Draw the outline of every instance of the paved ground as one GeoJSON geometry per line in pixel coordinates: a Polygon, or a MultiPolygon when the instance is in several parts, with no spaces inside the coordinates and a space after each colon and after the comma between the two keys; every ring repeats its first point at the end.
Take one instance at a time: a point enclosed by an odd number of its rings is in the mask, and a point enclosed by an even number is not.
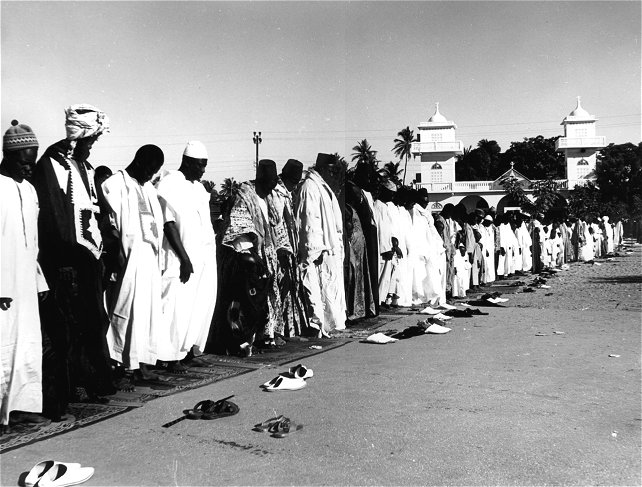
{"type": "MultiPolygon", "coordinates": [[[[551,290],[512,296],[507,308],[488,308],[489,316],[453,320],[453,331],[446,335],[427,335],[387,345],[373,345],[356,342],[309,358],[306,363],[316,373],[304,390],[287,393],[264,393],[257,386],[273,377],[278,369],[262,369],[203,388],[156,400],[127,414],[1,455],[1,485],[17,485],[20,474],[42,459],[79,462],[96,468],[95,476],[84,485],[598,485],[641,485],[641,319],[642,247],[635,247],[635,253],[598,266],[576,265],[561,277],[550,280],[551,290]],[[215,421],[184,421],[166,430],[160,426],[203,398],[222,398],[233,393],[242,411],[237,416],[215,421]],[[252,425],[274,415],[275,410],[304,425],[303,429],[281,440],[251,430],[252,425]]],[[[416,322],[417,316],[393,317],[384,328],[401,328],[416,322]]]]}

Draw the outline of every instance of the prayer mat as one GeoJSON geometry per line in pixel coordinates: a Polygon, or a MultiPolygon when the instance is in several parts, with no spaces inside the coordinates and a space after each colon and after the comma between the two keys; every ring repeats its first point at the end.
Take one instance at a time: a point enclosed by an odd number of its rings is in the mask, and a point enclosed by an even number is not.
{"type": "Polygon", "coordinates": [[[21,447],[96,423],[121,414],[133,409],[132,407],[99,404],[71,403],[69,406],[69,411],[75,418],[67,421],[55,422],[43,427],[35,425],[30,425],[20,424],[11,426],[11,432],[0,436],[0,453],[5,453],[14,449],[21,447]]]}

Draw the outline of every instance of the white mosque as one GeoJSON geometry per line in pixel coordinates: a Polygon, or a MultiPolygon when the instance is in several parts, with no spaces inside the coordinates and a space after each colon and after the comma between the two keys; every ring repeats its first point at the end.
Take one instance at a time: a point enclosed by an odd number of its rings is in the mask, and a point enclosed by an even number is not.
{"type": "MultiPolygon", "coordinates": [[[[417,141],[412,144],[413,159],[408,162],[407,172],[409,179],[414,179],[418,187],[426,187],[429,193],[431,211],[439,211],[447,203],[457,204],[462,203],[469,209],[495,207],[499,213],[504,211],[511,202],[499,182],[511,176],[523,181],[522,186],[529,198],[533,199],[531,190],[527,189],[532,181],[512,168],[493,181],[455,181],[456,156],[463,153],[463,142],[456,139],[456,124],[440,114],[438,102],[434,114],[427,122],[419,123],[417,141]]],[[[558,180],[559,186],[563,192],[595,179],[596,160],[598,151],[606,145],[605,136],[597,136],[595,132],[597,119],[582,108],[579,95],[576,108],[560,123],[564,128],[564,136],[559,138],[556,143],[556,150],[565,154],[566,179],[558,180]]]]}

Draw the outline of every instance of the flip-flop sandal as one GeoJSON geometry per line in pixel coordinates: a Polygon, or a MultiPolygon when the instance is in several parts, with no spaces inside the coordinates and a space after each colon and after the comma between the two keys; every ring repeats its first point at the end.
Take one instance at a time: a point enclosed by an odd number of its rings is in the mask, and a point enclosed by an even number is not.
{"type": "Polygon", "coordinates": [[[241,409],[234,403],[226,400],[222,400],[214,403],[208,408],[204,410],[203,414],[201,419],[206,420],[211,420],[234,415],[238,413],[241,409]]]}
{"type": "Polygon", "coordinates": [[[289,418],[284,418],[284,419],[273,424],[268,430],[273,438],[283,438],[287,436],[291,433],[302,429],[303,425],[296,424],[291,422],[289,418]]]}
{"type": "Polygon", "coordinates": [[[198,403],[191,409],[187,409],[183,411],[184,415],[187,419],[193,419],[191,420],[201,419],[204,413],[204,409],[210,405],[213,401],[209,400],[205,400],[198,403]]]}
{"type": "Polygon", "coordinates": [[[273,384],[264,388],[264,391],[270,392],[279,391],[292,391],[299,390],[305,387],[307,384],[305,380],[297,378],[295,379],[282,376],[278,376],[273,384]]]}
{"type": "Polygon", "coordinates": [[[252,428],[253,431],[262,432],[268,431],[271,426],[276,422],[277,422],[282,420],[286,418],[282,415],[279,415],[279,416],[272,418],[257,424],[252,428]]]}

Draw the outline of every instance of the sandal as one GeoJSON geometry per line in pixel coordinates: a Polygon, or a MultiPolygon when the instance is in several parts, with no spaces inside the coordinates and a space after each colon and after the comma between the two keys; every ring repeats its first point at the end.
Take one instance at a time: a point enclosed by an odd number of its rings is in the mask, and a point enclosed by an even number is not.
{"type": "Polygon", "coordinates": [[[207,400],[201,401],[194,406],[194,408],[182,411],[187,419],[204,419],[206,420],[217,419],[221,417],[236,415],[241,409],[234,403],[227,400],[235,396],[232,396],[216,401],[207,400]]]}
{"type": "Polygon", "coordinates": [[[289,418],[283,418],[283,419],[272,424],[268,430],[273,438],[283,438],[287,436],[290,432],[298,431],[303,428],[303,426],[292,423],[289,418]]]}
{"type": "Polygon", "coordinates": [[[279,416],[272,418],[257,424],[252,428],[253,431],[262,432],[268,431],[271,426],[276,422],[278,422],[283,420],[286,418],[282,415],[279,415],[279,416]]]}

